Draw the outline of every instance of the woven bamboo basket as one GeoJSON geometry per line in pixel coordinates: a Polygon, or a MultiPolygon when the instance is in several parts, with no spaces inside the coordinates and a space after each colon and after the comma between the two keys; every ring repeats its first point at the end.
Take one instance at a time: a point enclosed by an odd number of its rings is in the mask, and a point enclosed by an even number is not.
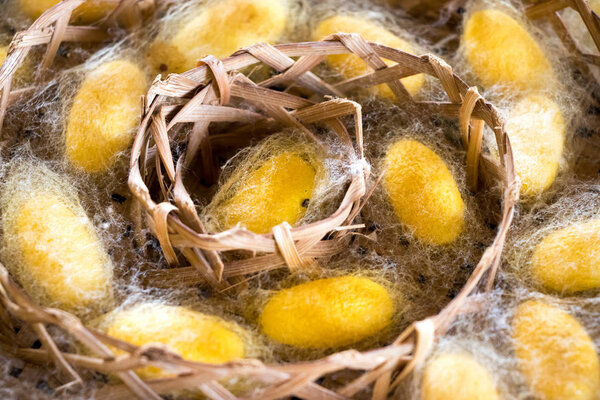
{"type": "Polygon", "coordinates": [[[81,384],[89,377],[82,372],[91,371],[118,376],[123,384],[105,384],[96,393],[97,399],[129,399],[132,393],[142,399],[160,399],[159,395],[186,388],[198,390],[211,399],[237,398],[219,382],[232,377],[249,379],[256,384],[252,392],[241,395],[249,399],[274,399],[294,396],[310,399],[349,399],[368,389],[374,399],[384,399],[392,395],[400,383],[427,355],[437,336],[444,334],[457,314],[478,310],[479,304],[473,293],[492,286],[519,193],[519,181],[515,174],[510,143],[497,110],[458,77],[444,61],[432,55],[416,56],[382,45],[367,42],[355,34],[338,34],[325,41],[276,45],[258,44],[242,50],[221,61],[209,55],[194,70],[154,82],[143,102],[143,118],[132,150],[130,186],[158,237],[168,258],[175,260],[177,248],[192,266],[162,270],[153,278],[175,284],[208,284],[221,288],[229,278],[280,267],[301,268],[304,259],[330,253],[348,238],[338,228],[352,224],[370,190],[364,187],[368,166],[349,183],[347,192],[337,211],[325,220],[299,228],[279,227],[273,233],[260,235],[239,229],[216,235],[205,234],[195,224],[197,214],[181,181],[182,167],[190,153],[211,154],[209,149],[231,138],[219,133],[208,135],[206,128],[211,121],[241,121],[248,125],[273,130],[290,125],[310,132],[311,124],[323,120],[347,143],[349,150],[362,157],[362,115],[359,103],[339,97],[354,90],[384,83],[392,89],[400,105],[408,110],[457,119],[466,156],[467,181],[473,191],[499,187],[501,198],[501,215],[496,236],[462,289],[439,314],[414,323],[387,346],[366,352],[347,350],[317,360],[287,364],[265,364],[258,360],[247,359],[220,365],[189,362],[157,345],[137,346],[109,337],[84,325],[73,315],[63,311],[39,306],[13,281],[4,267],[0,265],[1,331],[3,348],[28,363],[46,365],[52,362],[58,369],[59,391],[81,384]],[[336,83],[328,83],[311,71],[329,54],[358,54],[375,71],[366,75],[336,83]],[[446,102],[416,102],[407,93],[399,79],[423,72],[439,80],[448,97],[446,102]],[[194,123],[186,152],[175,162],[170,151],[170,127],[179,122],[194,123]],[[218,264],[219,252],[234,248],[252,249],[265,254],[239,264],[218,264]],[[356,371],[358,376],[340,388],[324,387],[320,378],[345,369],[356,371]],[[271,66],[278,73],[259,83],[252,82],[239,71],[258,64],[271,66]],[[62,331],[87,348],[83,353],[59,347],[47,329],[51,327],[62,331]],[[157,366],[178,373],[173,377],[142,381],[133,370],[145,366],[157,366]],[[483,153],[482,138],[485,124],[493,131],[499,149],[497,158],[483,153]],[[343,122],[345,116],[354,118],[356,140],[354,144],[343,122]],[[40,340],[41,348],[33,348],[21,340],[23,331],[40,340]],[[160,188],[152,194],[146,185],[152,167],[160,188]],[[259,112],[228,105],[233,99],[255,106],[259,112]],[[281,88],[299,87],[309,96],[301,97],[281,88]],[[395,65],[387,67],[382,58],[394,61],[395,65]],[[120,349],[124,355],[115,356],[114,349],[120,349]],[[327,241],[321,239],[333,231],[327,241]],[[203,257],[206,264],[197,261],[203,257]]]}
{"type": "Polygon", "coordinates": [[[68,42],[85,42],[98,43],[113,38],[116,32],[111,28],[118,24],[128,29],[134,29],[142,25],[143,20],[153,14],[155,7],[154,0],[113,0],[118,4],[111,13],[101,20],[91,25],[69,25],[70,20],[75,9],[85,2],[85,0],[64,0],[46,11],[26,30],[16,33],[10,45],[6,59],[0,67],[0,132],[3,123],[7,108],[18,99],[29,93],[46,78],[45,73],[55,59],[61,43],[68,42]],[[23,63],[30,52],[40,46],[45,46],[42,58],[38,65],[35,78],[29,87],[13,88],[13,79],[17,70],[23,63]]]}

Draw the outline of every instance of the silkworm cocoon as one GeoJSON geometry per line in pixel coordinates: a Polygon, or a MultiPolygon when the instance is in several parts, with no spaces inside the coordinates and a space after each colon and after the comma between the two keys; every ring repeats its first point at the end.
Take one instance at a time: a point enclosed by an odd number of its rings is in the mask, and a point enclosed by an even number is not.
{"type": "Polygon", "coordinates": [[[390,147],[385,158],[386,169],[383,181],[383,186],[388,195],[395,213],[399,219],[420,241],[440,245],[449,243],[455,240],[462,231],[464,223],[464,204],[455,180],[444,161],[434,152],[424,145],[414,140],[400,140],[390,147]]]}
{"type": "Polygon", "coordinates": [[[90,72],[83,82],[76,95],[68,117],[65,142],[66,150],[66,156],[72,165],[89,173],[97,173],[105,171],[111,166],[117,154],[127,149],[133,138],[133,131],[139,121],[141,110],[140,96],[146,92],[147,82],[144,72],[136,65],[126,60],[118,60],[103,64],[90,72]]]}
{"type": "Polygon", "coordinates": [[[528,95],[522,99],[510,110],[510,114],[505,126],[507,133],[510,138],[513,150],[516,170],[522,182],[521,194],[525,196],[534,196],[540,194],[552,184],[558,172],[563,153],[566,127],[563,116],[557,104],[547,97],[542,95],[528,95]]]}
{"type": "Polygon", "coordinates": [[[530,300],[518,306],[512,325],[515,354],[522,372],[537,398],[548,400],[590,400],[595,399],[600,390],[600,368],[595,346],[587,333],[577,320],[557,307],[538,301],[530,300]]]}
{"type": "Polygon", "coordinates": [[[263,309],[260,318],[260,324],[264,333],[277,342],[302,348],[322,349],[339,347],[355,343],[374,335],[389,325],[395,308],[394,303],[387,289],[379,284],[369,279],[353,276],[344,276],[313,281],[279,291],[269,300],[263,309]]]}
{"type": "MultiPolygon", "coordinates": [[[[119,2],[108,0],[88,0],[73,11],[71,22],[78,24],[89,24],[99,20],[107,15],[116,8],[119,2]]],[[[60,2],[60,0],[19,0],[19,4],[22,11],[29,17],[36,20],[45,11],[60,2]]]]}
{"type": "MultiPolygon", "coordinates": [[[[336,15],[321,22],[316,29],[313,35],[315,40],[321,40],[331,34],[343,32],[348,33],[359,33],[365,40],[382,44],[413,54],[415,50],[412,44],[397,36],[383,27],[376,24],[368,20],[356,17],[341,15],[336,15]]],[[[356,55],[342,54],[344,55],[331,55],[327,57],[326,62],[332,68],[338,71],[347,79],[372,72],[372,70],[361,58],[356,55]]],[[[413,96],[418,93],[422,86],[425,78],[423,74],[418,74],[400,80],[409,93],[413,96]]],[[[395,99],[393,93],[386,84],[380,84],[373,89],[374,93],[382,97],[390,99],[395,99]]],[[[396,64],[389,60],[384,60],[388,66],[396,64]]]]}
{"type": "Polygon", "coordinates": [[[48,187],[33,187],[26,193],[22,187],[13,192],[9,190],[3,197],[3,220],[5,248],[9,251],[6,261],[11,271],[27,292],[43,304],[83,313],[109,302],[112,298],[111,282],[112,278],[112,265],[99,239],[91,222],[78,202],[56,188],[48,187]]]}
{"type": "Polygon", "coordinates": [[[159,39],[152,44],[149,53],[150,63],[159,71],[173,73],[181,73],[196,67],[197,61],[208,55],[213,55],[219,58],[227,57],[239,49],[260,42],[274,42],[284,33],[288,19],[288,6],[286,0],[224,0],[210,3],[201,7],[196,11],[195,15],[178,27],[173,27],[175,33],[170,39],[166,40],[159,39]]]}
{"type": "Polygon", "coordinates": [[[472,70],[484,86],[489,87],[498,85],[513,89],[526,91],[539,89],[547,87],[554,79],[554,74],[551,64],[537,42],[521,23],[499,10],[488,9],[475,12],[466,21],[462,38],[466,59],[472,70]]]}
{"type": "Polygon", "coordinates": [[[578,223],[551,233],[547,236],[535,247],[531,261],[531,272],[536,283],[550,290],[569,294],[600,287],[600,271],[598,267],[600,263],[600,219],[595,219],[587,222],[578,223]]]}
{"type": "Polygon", "coordinates": [[[285,221],[292,225],[296,223],[303,217],[313,192],[318,167],[298,154],[286,151],[269,159],[253,172],[249,173],[230,199],[217,210],[222,214],[219,218],[223,221],[223,226],[232,227],[239,223],[255,233],[268,233],[275,226],[285,221]]]}
{"type": "MultiPolygon", "coordinates": [[[[191,361],[218,364],[243,358],[245,353],[245,345],[240,334],[242,328],[233,323],[227,322],[218,317],[201,313],[179,306],[172,306],[155,303],[142,303],[128,309],[113,311],[100,319],[99,326],[108,335],[135,345],[140,346],[151,344],[162,344],[185,359],[191,361]]],[[[159,367],[146,367],[136,371],[144,378],[155,378],[164,377],[169,375],[159,367]]]]}
{"type": "Polygon", "coordinates": [[[421,400],[445,400],[449,399],[458,400],[498,400],[499,396],[493,379],[485,368],[469,355],[463,354],[444,353],[438,356],[427,365],[425,369],[423,379],[421,400]]]}

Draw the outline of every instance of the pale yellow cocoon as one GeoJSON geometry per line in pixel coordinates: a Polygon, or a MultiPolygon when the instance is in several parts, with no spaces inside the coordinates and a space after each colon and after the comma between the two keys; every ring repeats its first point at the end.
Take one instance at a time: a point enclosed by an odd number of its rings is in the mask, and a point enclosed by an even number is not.
{"type": "Polygon", "coordinates": [[[595,346],[588,334],[578,321],[565,312],[554,306],[538,301],[530,300],[519,305],[512,323],[514,349],[521,371],[537,398],[547,400],[595,400],[600,390],[600,368],[595,346]]]}
{"type": "Polygon", "coordinates": [[[600,287],[600,218],[589,221],[575,224],[551,233],[547,236],[535,247],[531,261],[531,271],[533,278],[537,284],[553,291],[569,294],[600,287]]]}
{"type": "MultiPolygon", "coordinates": [[[[413,54],[415,50],[412,44],[397,36],[383,27],[372,22],[366,19],[343,15],[337,15],[320,22],[313,35],[314,40],[321,40],[330,35],[336,33],[359,33],[365,40],[389,46],[413,54]]],[[[343,55],[331,55],[327,57],[326,61],[329,66],[339,72],[343,77],[347,79],[366,74],[373,71],[361,58],[356,55],[341,54],[343,55]]],[[[417,94],[423,85],[425,78],[423,74],[418,74],[400,80],[412,97],[417,94]]],[[[373,88],[373,92],[378,95],[390,99],[396,98],[390,88],[385,84],[380,84],[373,88]]],[[[389,60],[384,60],[388,66],[396,64],[389,60]]]]}
{"type": "Polygon", "coordinates": [[[377,334],[391,323],[395,307],[389,292],[385,287],[369,279],[353,276],[344,276],[313,281],[282,290],[271,297],[263,309],[260,318],[260,325],[264,333],[277,342],[302,348],[333,348],[352,344],[377,334]]]}
{"type": "MultiPolygon", "coordinates": [[[[107,15],[116,8],[119,2],[107,0],[88,0],[73,11],[71,22],[77,24],[90,24],[99,20],[107,15]]],[[[60,0],[19,0],[19,4],[22,11],[28,16],[33,19],[37,19],[45,11],[60,2],[60,0]]]]}
{"type": "Polygon", "coordinates": [[[412,140],[400,140],[390,147],[385,158],[385,175],[383,181],[383,186],[388,195],[396,215],[405,226],[412,231],[417,239],[424,242],[439,245],[450,243],[456,239],[463,230],[464,222],[464,204],[455,180],[444,161],[434,152],[419,142],[412,140]]]}
{"type": "Polygon", "coordinates": [[[71,311],[85,313],[88,309],[107,304],[112,298],[112,265],[90,221],[81,206],[62,193],[33,188],[29,193],[9,193],[10,199],[3,199],[5,206],[3,220],[5,246],[10,249],[10,258],[6,262],[11,271],[27,292],[45,305],[55,306],[71,311]]]}
{"type": "Polygon", "coordinates": [[[239,224],[256,233],[269,233],[274,226],[286,221],[291,225],[295,224],[305,215],[307,204],[312,197],[318,167],[294,152],[284,152],[271,158],[265,162],[257,169],[249,174],[240,185],[230,199],[218,209],[223,226],[230,228],[239,224]]]}
{"type": "Polygon", "coordinates": [[[105,63],[90,72],[83,82],[76,95],[68,116],[65,143],[66,156],[72,165],[89,173],[96,173],[103,172],[111,167],[117,154],[127,149],[133,139],[134,130],[139,122],[141,111],[141,96],[146,93],[147,81],[144,72],[135,64],[125,60],[118,60],[105,63]]]}
{"type": "MultiPolygon", "coordinates": [[[[243,332],[242,328],[233,323],[227,322],[218,317],[201,313],[179,306],[172,306],[154,303],[143,303],[125,310],[119,310],[111,312],[100,319],[99,325],[104,332],[110,336],[138,346],[153,344],[160,344],[189,361],[218,364],[243,358],[245,353],[245,345],[239,333],[243,332]]],[[[146,367],[135,371],[142,377],[149,379],[166,377],[170,374],[158,367],[146,367]]]]}
{"type": "Polygon", "coordinates": [[[434,358],[425,368],[422,385],[421,400],[499,400],[499,395],[494,381],[487,370],[471,356],[466,354],[443,353],[434,358]]]}
{"type": "Polygon", "coordinates": [[[515,163],[516,170],[521,180],[521,195],[526,196],[534,196],[540,194],[552,184],[558,172],[563,153],[566,127],[564,119],[559,106],[549,98],[542,95],[528,95],[515,104],[510,113],[505,125],[506,131],[511,141],[515,163]]]}
{"type": "Polygon", "coordinates": [[[221,58],[227,57],[241,48],[260,42],[274,43],[284,33],[288,19],[288,5],[286,0],[224,0],[211,2],[198,8],[193,17],[180,25],[172,28],[174,33],[168,40],[158,39],[152,44],[148,54],[151,65],[158,71],[172,73],[182,73],[197,66],[198,61],[208,55],[212,55],[221,58]]]}
{"type": "Polygon", "coordinates": [[[462,40],[467,61],[474,73],[485,87],[500,85],[514,90],[529,91],[547,88],[555,82],[555,77],[551,64],[537,42],[522,24],[509,15],[499,10],[489,9],[474,12],[465,23],[462,40]]]}

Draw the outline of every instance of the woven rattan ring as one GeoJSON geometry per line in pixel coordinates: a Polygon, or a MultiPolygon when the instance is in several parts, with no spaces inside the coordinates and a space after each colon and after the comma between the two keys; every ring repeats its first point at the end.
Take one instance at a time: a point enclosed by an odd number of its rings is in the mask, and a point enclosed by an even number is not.
{"type": "MultiPolygon", "coordinates": [[[[207,266],[196,261],[192,266],[169,269],[175,277],[187,274],[186,280],[221,285],[233,270],[226,263],[221,270],[208,262],[218,260],[218,252],[234,248],[253,248],[263,253],[263,269],[285,262],[294,263],[294,250],[300,259],[314,256],[324,243],[336,243],[338,238],[322,241],[322,236],[350,222],[360,209],[366,170],[356,175],[336,213],[331,217],[314,225],[295,229],[283,226],[278,233],[258,235],[239,229],[215,235],[204,234],[195,223],[195,210],[181,185],[181,171],[191,153],[211,150],[209,146],[216,146],[219,135],[207,135],[207,121],[241,119],[257,127],[305,126],[319,120],[325,121],[361,156],[361,111],[357,104],[349,100],[330,98],[357,89],[387,82],[403,106],[417,106],[428,113],[458,118],[463,144],[467,152],[468,181],[473,191],[485,186],[500,187],[502,194],[502,217],[493,243],[486,250],[465,286],[439,314],[414,323],[391,344],[368,352],[342,351],[318,360],[299,363],[265,365],[258,360],[246,359],[219,365],[187,361],[159,346],[136,346],[107,336],[85,326],[74,316],[61,310],[39,307],[14,282],[0,264],[0,316],[6,321],[12,319],[31,326],[43,345],[40,349],[17,348],[15,356],[30,363],[54,362],[64,374],[65,386],[82,382],[78,368],[118,375],[124,384],[102,386],[95,394],[98,399],[131,399],[131,392],[143,399],[160,399],[159,395],[185,389],[201,390],[210,399],[233,399],[237,397],[218,382],[227,378],[238,377],[256,382],[251,393],[239,394],[245,399],[275,399],[293,396],[310,399],[348,399],[364,389],[372,391],[374,399],[384,399],[393,393],[399,382],[426,357],[436,337],[444,333],[456,315],[478,309],[477,297],[472,296],[487,275],[487,288],[491,287],[518,198],[519,183],[515,174],[510,143],[496,109],[452,72],[446,63],[430,55],[419,57],[385,46],[365,42],[359,35],[335,35],[328,41],[277,45],[257,44],[221,61],[208,56],[195,69],[154,83],[145,99],[144,116],[132,151],[130,185],[155,229],[162,232],[161,242],[174,261],[177,250],[189,260],[205,258],[207,266]],[[309,71],[328,55],[357,53],[374,69],[374,73],[331,85],[309,71]],[[413,102],[398,79],[423,72],[439,79],[450,99],[446,102],[413,102]],[[168,134],[175,124],[188,121],[194,124],[185,152],[174,162],[168,134]],[[86,353],[64,352],[58,348],[47,330],[49,324],[66,332],[88,349],[86,353]],[[343,370],[362,371],[356,379],[335,390],[319,385],[319,377],[343,370]],[[280,73],[260,83],[252,83],[237,71],[262,62],[280,73]],[[174,376],[143,382],[133,370],[146,366],[168,368],[174,376]],[[482,154],[482,132],[485,124],[494,132],[498,147],[498,158],[482,154]],[[350,136],[338,118],[354,116],[357,142],[351,144],[350,136]],[[236,97],[259,107],[257,112],[227,106],[236,97]],[[274,88],[287,88],[291,83],[309,93],[309,100],[274,88]],[[151,194],[146,181],[153,173],[160,189],[151,194]],[[280,242],[290,241],[292,252],[280,251],[280,242]],[[387,68],[380,58],[398,63],[387,68]],[[115,357],[112,349],[119,349],[123,355],[115,357]]],[[[0,324],[2,335],[15,335],[9,324],[0,324]]]]}

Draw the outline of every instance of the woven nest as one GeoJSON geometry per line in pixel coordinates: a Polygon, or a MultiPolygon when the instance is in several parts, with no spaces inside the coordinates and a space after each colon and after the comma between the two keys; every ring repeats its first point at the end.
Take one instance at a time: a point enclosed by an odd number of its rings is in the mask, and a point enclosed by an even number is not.
{"type": "Polygon", "coordinates": [[[64,0],[44,12],[27,30],[16,33],[11,42],[6,59],[0,67],[0,132],[8,106],[30,92],[45,79],[45,73],[55,59],[61,43],[66,42],[101,42],[111,38],[116,33],[109,28],[119,24],[128,29],[133,29],[141,26],[143,20],[154,13],[155,4],[154,0],[115,0],[119,5],[104,18],[91,25],[69,25],[74,10],[85,2],[85,0],[64,0]],[[43,57],[37,66],[36,74],[30,87],[18,88],[12,88],[13,80],[18,69],[32,49],[44,45],[43,57]]]}
{"type": "Polygon", "coordinates": [[[364,187],[368,167],[355,175],[337,212],[322,221],[297,228],[282,225],[269,234],[258,235],[241,229],[210,235],[202,233],[195,210],[181,181],[182,167],[193,152],[208,155],[212,146],[228,137],[206,133],[210,122],[240,120],[254,126],[277,128],[291,126],[311,132],[311,124],[324,120],[347,144],[349,149],[362,158],[361,109],[356,102],[336,97],[356,89],[386,83],[396,95],[398,103],[410,110],[457,119],[466,156],[467,181],[473,191],[494,187],[501,189],[502,210],[496,236],[463,288],[439,314],[414,323],[387,346],[367,352],[343,351],[318,360],[299,363],[265,365],[261,361],[249,359],[218,365],[186,361],[162,347],[153,345],[139,347],[107,336],[85,326],[74,316],[63,311],[39,306],[13,281],[4,267],[0,266],[1,334],[15,356],[27,362],[40,364],[52,362],[63,372],[60,378],[64,388],[83,383],[79,370],[89,370],[117,375],[124,384],[102,386],[96,394],[98,399],[129,399],[132,393],[142,399],[160,399],[159,395],[187,388],[199,390],[212,400],[237,398],[218,381],[233,377],[249,379],[257,385],[245,398],[272,399],[294,396],[310,399],[334,399],[349,398],[369,387],[375,400],[387,398],[404,378],[426,357],[437,335],[443,335],[457,314],[477,310],[480,304],[473,295],[487,275],[487,289],[492,286],[519,193],[510,144],[497,110],[451,71],[445,62],[431,55],[419,57],[385,46],[367,42],[355,34],[339,34],[326,41],[277,45],[257,44],[220,61],[213,57],[204,58],[199,67],[180,75],[171,75],[164,81],[156,80],[144,100],[144,116],[132,151],[130,185],[157,233],[168,259],[175,260],[179,250],[193,266],[166,270],[173,285],[179,278],[221,287],[236,273],[249,274],[286,264],[292,269],[307,258],[330,253],[347,238],[338,228],[352,223],[372,188],[364,187]],[[310,71],[328,54],[358,54],[375,72],[331,85],[310,71]],[[448,97],[448,102],[416,102],[407,93],[399,79],[423,72],[439,80],[448,97]],[[175,123],[194,123],[187,149],[178,160],[173,160],[169,142],[171,129],[175,123]],[[87,348],[87,352],[68,352],[59,348],[47,330],[49,325],[59,328],[87,348]],[[219,264],[219,252],[236,248],[252,249],[267,254],[248,259],[244,264],[219,264]],[[320,377],[342,370],[361,372],[356,378],[336,390],[320,385],[320,377]],[[253,83],[239,71],[256,64],[270,65],[278,74],[260,83],[253,83]],[[145,366],[156,366],[176,372],[176,376],[143,382],[133,370],[145,366]],[[482,137],[485,124],[494,132],[499,157],[482,154],[482,137]],[[151,168],[161,183],[157,193],[150,193],[146,182],[151,168]],[[42,348],[35,349],[23,344],[24,331],[39,339],[42,348]],[[234,99],[256,106],[260,111],[252,112],[227,105],[234,99]],[[355,144],[342,121],[344,116],[352,116],[355,123],[355,144]],[[284,90],[292,86],[299,87],[309,96],[301,97],[284,90]],[[124,355],[115,356],[111,349],[121,349],[124,355]],[[397,62],[387,67],[382,58],[397,62]],[[206,266],[197,260],[206,259],[206,266]]]}

